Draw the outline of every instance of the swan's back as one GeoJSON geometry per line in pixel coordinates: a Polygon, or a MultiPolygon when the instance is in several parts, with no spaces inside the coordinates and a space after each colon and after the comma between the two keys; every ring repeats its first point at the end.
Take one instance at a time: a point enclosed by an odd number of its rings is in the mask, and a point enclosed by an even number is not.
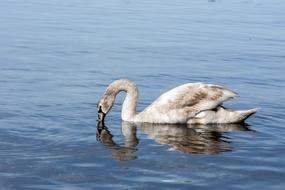
{"type": "Polygon", "coordinates": [[[163,94],[157,99],[139,115],[137,121],[142,120],[147,122],[162,123],[186,123],[189,119],[202,111],[214,109],[220,105],[225,101],[229,99],[237,96],[237,93],[218,85],[207,84],[201,83],[188,83],[172,89],[169,91],[163,94]]]}

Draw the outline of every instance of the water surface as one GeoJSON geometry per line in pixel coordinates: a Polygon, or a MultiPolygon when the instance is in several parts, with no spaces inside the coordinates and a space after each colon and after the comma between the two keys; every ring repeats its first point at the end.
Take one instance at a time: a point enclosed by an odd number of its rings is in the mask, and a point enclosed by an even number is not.
{"type": "Polygon", "coordinates": [[[285,56],[284,52],[285,42],[285,2],[281,0],[266,1],[256,0],[249,1],[219,0],[212,1],[202,0],[169,1],[147,0],[143,1],[115,0],[108,1],[66,0],[58,1],[11,0],[0,1],[0,189],[162,189],[284,189],[285,183],[284,143],[285,139],[285,76],[285,56]],[[97,127],[96,116],[96,103],[108,84],[118,78],[126,78],[136,81],[140,91],[140,99],[138,110],[142,110],[163,92],[183,83],[199,81],[223,85],[239,93],[240,97],[225,103],[227,107],[238,109],[260,107],[261,111],[249,119],[246,125],[206,126],[195,128],[186,128],[185,126],[135,125],[120,122],[120,113],[123,94],[119,95],[112,111],[106,119],[106,125],[97,127]]]}

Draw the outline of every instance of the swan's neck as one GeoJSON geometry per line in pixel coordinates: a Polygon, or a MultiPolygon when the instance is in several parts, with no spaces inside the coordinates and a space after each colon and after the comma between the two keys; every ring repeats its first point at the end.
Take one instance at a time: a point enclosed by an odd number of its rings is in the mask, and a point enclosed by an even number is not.
{"type": "Polygon", "coordinates": [[[139,96],[138,95],[138,90],[135,84],[132,82],[128,80],[118,80],[114,82],[107,88],[110,89],[117,95],[119,92],[124,91],[126,92],[126,96],[122,106],[122,110],[121,114],[122,120],[127,121],[134,121],[135,116],[137,115],[136,108],[139,96]]]}

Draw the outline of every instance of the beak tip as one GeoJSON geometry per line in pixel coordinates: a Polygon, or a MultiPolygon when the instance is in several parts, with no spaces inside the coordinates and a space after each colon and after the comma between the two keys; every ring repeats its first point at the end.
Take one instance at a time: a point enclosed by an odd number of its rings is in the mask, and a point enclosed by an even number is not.
{"type": "Polygon", "coordinates": [[[103,122],[104,121],[105,115],[103,112],[98,112],[98,116],[97,121],[99,122],[103,122]]]}

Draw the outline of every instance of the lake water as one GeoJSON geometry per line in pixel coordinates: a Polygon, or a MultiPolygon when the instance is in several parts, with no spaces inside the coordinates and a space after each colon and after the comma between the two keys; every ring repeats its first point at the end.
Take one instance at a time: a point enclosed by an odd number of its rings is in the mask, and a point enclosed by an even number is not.
{"type": "Polygon", "coordinates": [[[197,0],[167,1],[149,0],[140,1],[124,0],[96,1],[82,0],[51,0],[47,1],[29,0],[9,0],[0,2],[0,185],[0,189],[30,189],[68,190],[95,189],[275,189],[285,189],[285,48],[285,1],[281,0],[197,0]],[[96,103],[108,84],[118,78],[127,78],[136,82],[140,91],[140,99],[138,108],[140,111],[162,93],[180,84],[198,81],[223,85],[239,93],[240,97],[226,103],[226,106],[236,109],[261,108],[260,112],[248,119],[246,125],[202,126],[194,128],[183,126],[122,123],[120,117],[121,104],[125,94],[120,94],[112,110],[106,119],[106,126],[97,126],[97,116],[96,103]]]}

